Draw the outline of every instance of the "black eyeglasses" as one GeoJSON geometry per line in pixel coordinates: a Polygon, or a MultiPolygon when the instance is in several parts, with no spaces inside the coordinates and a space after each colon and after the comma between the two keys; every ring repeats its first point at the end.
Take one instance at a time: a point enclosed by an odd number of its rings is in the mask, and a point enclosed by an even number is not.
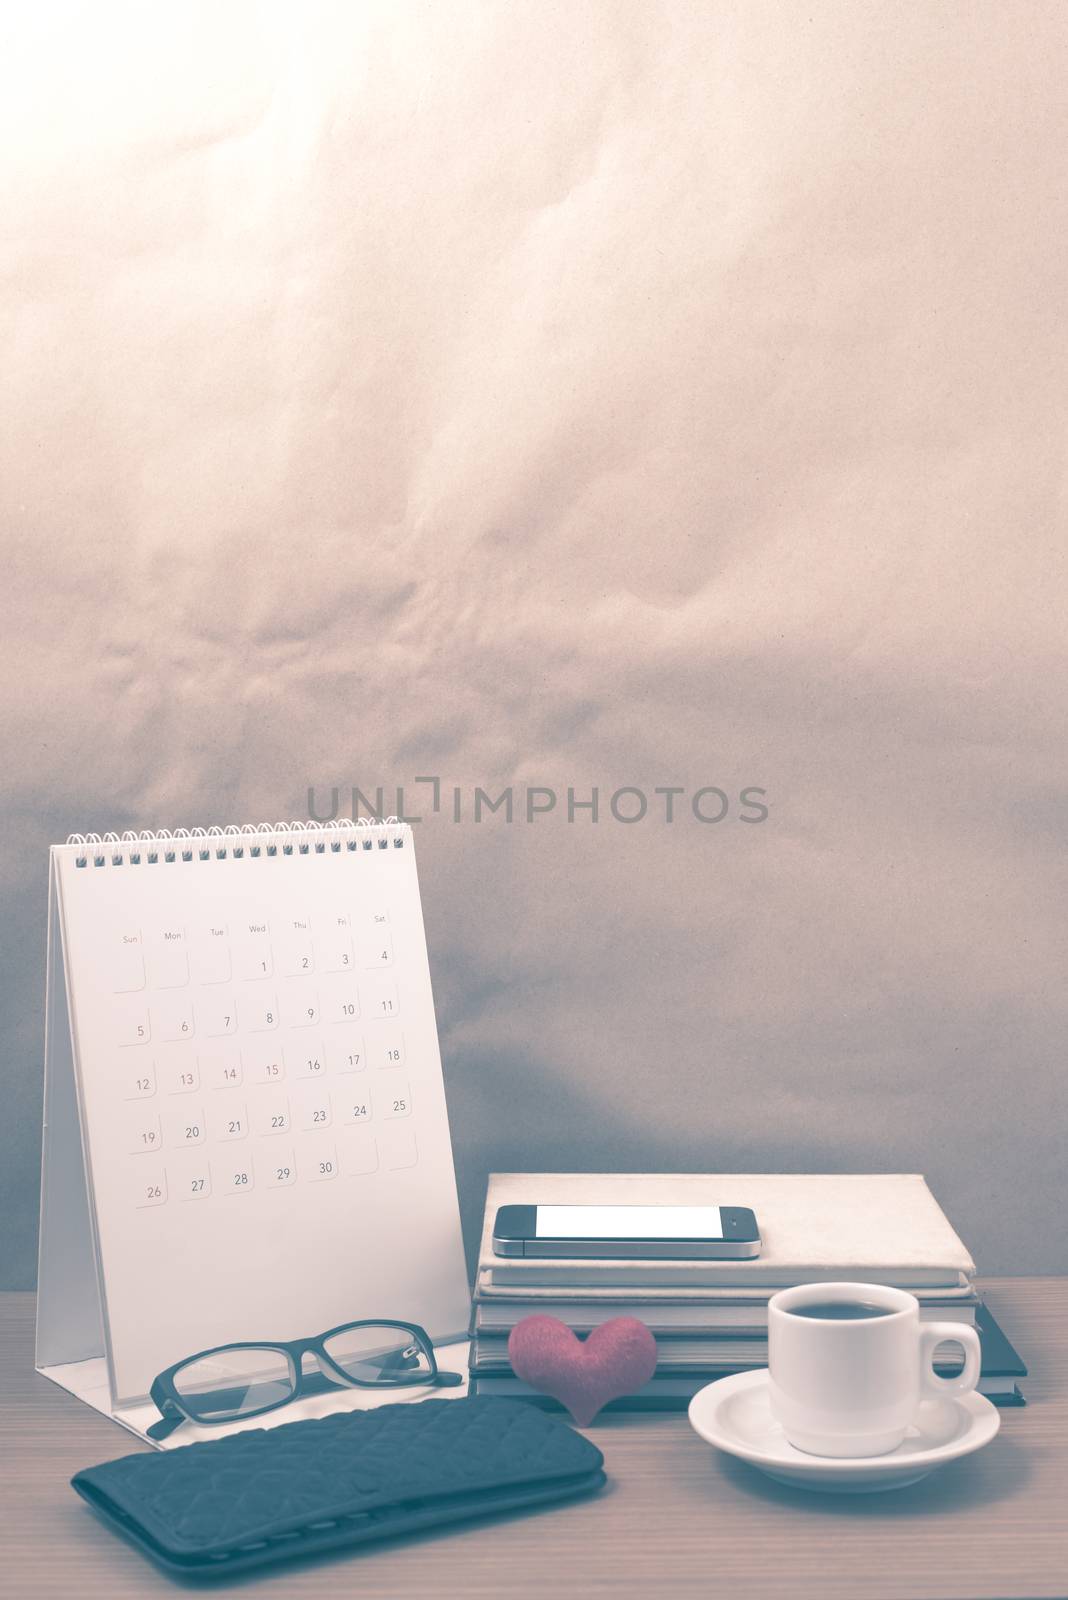
{"type": "Polygon", "coordinates": [[[438,1369],[430,1336],[419,1325],[388,1320],[348,1322],[309,1340],[232,1343],[205,1350],[172,1366],[155,1379],[149,1392],[162,1417],[146,1431],[153,1440],[165,1439],[186,1420],[203,1425],[217,1425],[268,1413],[303,1395],[314,1395],[338,1386],[379,1389],[416,1385],[457,1386],[463,1382],[462,1375],[438,1369]],[[304,1373],[302,1360],[307,1353],[315,1357],[319,1371],[304,1373]]]}

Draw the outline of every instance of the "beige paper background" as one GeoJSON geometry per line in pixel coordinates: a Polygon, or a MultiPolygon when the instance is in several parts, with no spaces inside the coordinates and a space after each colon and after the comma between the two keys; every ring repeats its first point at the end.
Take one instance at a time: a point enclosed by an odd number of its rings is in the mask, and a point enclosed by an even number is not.
{"type": "Polygon", "coordinates": [[[466,3],[8,7],[0,21],[0,320],[4,365],[0,467],[6,650],[0,1167],[5,1285],[33,1281],[47,844],[72,830],[302,816],[309,785],[392,786],[441,774],[445,786],[597,786],[766,788],[769,820],[622,824],[558,811],[531,824],[424,815],[418,847],[462,1193],[473,1240],[488,1168],[923,1170],[985,1270],[1065,1270],[1065,283],[1068,13],[1059,3],[466,3]]]}

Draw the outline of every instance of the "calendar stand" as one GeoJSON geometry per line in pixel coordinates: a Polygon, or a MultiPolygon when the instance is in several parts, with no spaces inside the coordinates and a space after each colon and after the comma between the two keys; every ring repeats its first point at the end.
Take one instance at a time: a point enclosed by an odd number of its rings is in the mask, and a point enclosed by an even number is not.
{"type": "MultiPolygon", "coordinates": [[[[152,1376],[193,1350],[236,1340],[303,1337],[358,1317],[407,1318],[429,1328],[443,1367],[464,1371],[469,1300],[411,829],[394,821],[369,826],[338,823],[79,838],[51,850],[46,966],[45,1073],[36,1365],[43,1375],[140,1436],[157,1415],[145,1396],[152,1376]],[[139,1152],[126,1126],[144,1129],[149,1152],[139,1152]]],[[[277,1423],[383,1402],[358,1390],[338,1389],[271,1414],[277,1423]]],[[[233,1430],[188,1426],[172,1441],[178,1445],[233,1430]]]]}

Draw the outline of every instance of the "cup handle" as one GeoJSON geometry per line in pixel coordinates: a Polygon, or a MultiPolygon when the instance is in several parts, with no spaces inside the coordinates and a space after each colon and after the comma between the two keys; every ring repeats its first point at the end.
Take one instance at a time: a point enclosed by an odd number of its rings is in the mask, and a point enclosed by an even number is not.
{"type": "Polygon", "coordinates": [[[981,1362],[981,1347],[978,1332],[969,1325],[952,1322],[938,1322],[921,1324],[921,1372],[923,1385],[928,1392],[940,1396],[965,1394],[975,1389],[980,1376],[981,1362]],[[941,1377],[933,1370],[935,1348],[943,1342],[959,1343],[964,1349],[964,1365],[960,1374],[950,1377],[941,1377]]]}

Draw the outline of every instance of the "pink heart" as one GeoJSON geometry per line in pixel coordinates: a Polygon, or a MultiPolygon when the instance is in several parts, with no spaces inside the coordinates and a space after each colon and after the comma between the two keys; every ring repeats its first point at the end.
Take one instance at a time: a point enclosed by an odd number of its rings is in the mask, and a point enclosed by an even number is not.
{"type": "Polygon", "coordinates": [[[507,1345],[513,1373],[532,1388],[561,1402],[580,1426],[588,1425],[608,1401],[634,1392],[653,1377],[657,1360],[656,1341],[646,1325],[634,1317],[621,1317],[602,1323],[582,1341],[559,1319],[546,1315],[532,1315],[521,1320],[512,1330],[507,1345]]]}

